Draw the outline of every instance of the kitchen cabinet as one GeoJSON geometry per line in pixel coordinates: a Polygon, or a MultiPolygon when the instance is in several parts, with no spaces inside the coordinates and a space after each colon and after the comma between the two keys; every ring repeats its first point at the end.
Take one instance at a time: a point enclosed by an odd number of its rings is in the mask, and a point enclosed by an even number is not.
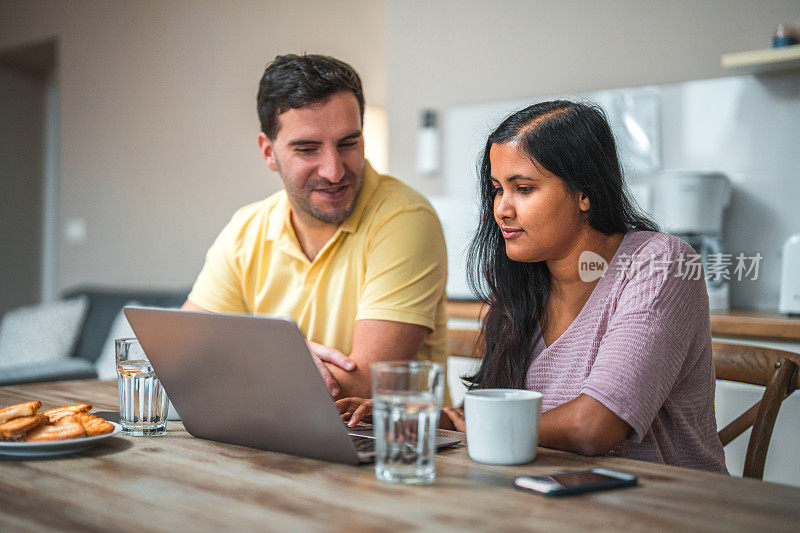
{"type": "Polygon", "coordinates": [[[800,44],[777,48],[771,48],[724,54],[720,57],[723,68],[735,70],[742,73],[754,74],[772,71],[800,68],[800,44]]]}

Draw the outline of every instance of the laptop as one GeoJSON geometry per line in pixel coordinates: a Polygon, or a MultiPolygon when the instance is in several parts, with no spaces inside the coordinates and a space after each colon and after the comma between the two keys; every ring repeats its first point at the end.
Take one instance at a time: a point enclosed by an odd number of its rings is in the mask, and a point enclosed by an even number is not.
{"type": "MultiPolygon", "coordinates": [[[[375,456],[372,428],[348,428],[344,423],[311,357],[303,336],[294,321],[286,317],[221,314],[146,307],[126,306],[124,312],[166,391],[181,416],[185,428],[194,437],[353,465],[373,461],[375,456]]],[[[439,449],[460,443],[459,439],[437,437],[436,445],[439,449]]]]}

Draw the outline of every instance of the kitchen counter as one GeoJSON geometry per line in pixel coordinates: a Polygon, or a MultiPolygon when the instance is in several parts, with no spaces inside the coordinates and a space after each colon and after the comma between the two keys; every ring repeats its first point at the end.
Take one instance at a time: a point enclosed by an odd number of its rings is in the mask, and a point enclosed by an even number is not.
{"type": "MultiPolygon", "coordinates": [[[[727,312],[711,312],[711,330],[713,336],[740,337],[779,340],[781,341],[800,342],[800,316],[792,316],[775,313],[752,311],[738,311],[734,310],[727,312]]],[[[479,321],[484,311],[482,303],[473,301],[448,301],[448,310],[449,318],[458,320],[479,321]]]]}
{"type": "Polygon", "coordinates": [[[724,312],[711,312],[711,327],[712,335],[738,337],[749,337],[800,342],[800,317],[774,313],[753,311],[734,311],[724,312]]]}

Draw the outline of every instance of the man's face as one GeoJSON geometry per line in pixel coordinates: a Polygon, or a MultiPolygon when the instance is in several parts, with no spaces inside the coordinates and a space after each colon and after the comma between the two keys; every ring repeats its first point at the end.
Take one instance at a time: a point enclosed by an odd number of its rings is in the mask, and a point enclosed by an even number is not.
{"type": "Polygon", "coordinates": [[[313,226],[341,224],[352,212],[359,193],[363,185],[365,164],[360,110],[356,96],[349,92],[341,92],[334,95],[324,102],[298,109],[291,109],[279,115],[279,129],[275,139],[271,141],[263,133],[259,134],[259,146],[269,167],[279,173],[291,204],[293,212],[304,224],[313,226]]]}

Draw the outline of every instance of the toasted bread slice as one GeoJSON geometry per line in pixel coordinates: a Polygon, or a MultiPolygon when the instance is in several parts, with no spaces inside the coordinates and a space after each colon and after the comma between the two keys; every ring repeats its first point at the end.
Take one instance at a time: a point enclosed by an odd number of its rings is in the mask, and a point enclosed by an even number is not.
{"type": "Polygon", "coordinates": [[[15,418],[35,416],[38,410],[41,406],[41,403],[38,399],[33,401],[13,405],[2,409],[0,409],[0,425],[15,418]]]}
{"type": "Polygon", "coordinates": [[[47,416],[52,424],[66,416],[70,416],[80,412],[87,412],[92,409],[92,405],[87,403],[82,404],[74,404],[44,411],[43,414],[47,416]]]}
{"type": "Polygon", "coordinates": [[[57,425],[42,425],[25,434],[21,440],[26,442],[49,441],[72,439],[86,436],[86,433],[81,424],[77,422],[67,422],[57,425]]]}
{"type": "Polygon", "coordinates": [[[36,414],[38,415],[23,417],[18,417],[11,420],[0,425],[0,439],[7,440],[20,436],[33,429],[46,423],[48,419],[47,417],[41,414],[36,414]]]}
{"type": "Polygon", "coordinates": [[[95,436],[105,434],[113,431],[114,427],[112,424],[105,420],[94,415],[83,413],[77,413],[74,417],[78,422],[82,424],[86,432],[87,436],[95,436]]]}

